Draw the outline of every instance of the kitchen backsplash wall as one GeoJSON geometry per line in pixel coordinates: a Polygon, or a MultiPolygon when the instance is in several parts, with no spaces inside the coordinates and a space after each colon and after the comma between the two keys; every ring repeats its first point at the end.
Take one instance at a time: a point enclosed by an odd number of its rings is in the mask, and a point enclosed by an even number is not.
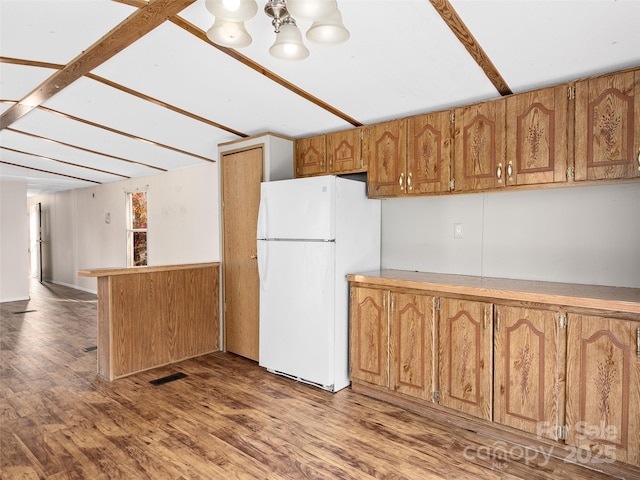
{"type": "Polygon", "coordinates": [[[464,194],[384,200],[382,204],[382,267],[433,272],[618,286],[640,287],[640,182],[545,189],[464,194]],[[461,225],[462,238],[454,238],[455,224],[461,225]]]}

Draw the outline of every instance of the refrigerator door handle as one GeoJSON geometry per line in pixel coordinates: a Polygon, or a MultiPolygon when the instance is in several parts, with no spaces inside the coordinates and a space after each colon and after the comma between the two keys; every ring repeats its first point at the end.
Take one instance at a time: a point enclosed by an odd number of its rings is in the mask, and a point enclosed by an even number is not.
{"type": "Polygon", "coordinates": [[[267,239],[266,225],[267,227],[267,197],[261,189],[261,197],[259,205],[258,213],[257,226],[257,239],[267,239]]]}
{"type": "Polygon", "coordinates": [[[258,273],[260,284],[260,288],[264,290],[266,283],[267,278],[266,277],[267,249],[268,250],[266,241],[257,241],[257,259],[258,273]]]}

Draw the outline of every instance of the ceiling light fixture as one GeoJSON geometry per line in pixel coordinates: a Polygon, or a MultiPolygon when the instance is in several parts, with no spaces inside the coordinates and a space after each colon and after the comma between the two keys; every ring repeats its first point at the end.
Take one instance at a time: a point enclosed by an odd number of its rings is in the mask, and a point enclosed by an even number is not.
{"type": "MultiPolygon", "coordinates": [[[[350,35],[344,24],[336,0],[268,0],[264,8],[265,14],[271,18],[276,36],[275,43],[269,48],[269,53],[276,58],[291,60],[302,60],[310,54],[303,42],[301,33],[294,18],[313,22],[306,34],[307,40],[318,43],[339,43],[347,41],[350,35]]],[[[255,0],[205,0],[205,4],[210,13],[215,17],[213,25],[207,32],[207,37],[215,44],[230,48],[239,48],[248,46],[253,40],[245,27],[244,22],[252,18],[257,13],[258,7],[255,0]]]]}

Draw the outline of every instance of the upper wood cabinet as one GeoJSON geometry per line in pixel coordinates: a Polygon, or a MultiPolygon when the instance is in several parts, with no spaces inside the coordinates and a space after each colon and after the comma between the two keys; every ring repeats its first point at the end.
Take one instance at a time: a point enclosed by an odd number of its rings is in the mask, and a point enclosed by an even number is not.
{"type": "Polygon", "coordinates": [[[575,87],[575,180],[590,180],[640,177],[640,69],[607,75],[576,82],[575,87]]]}
{"type": "Polygon", "coordinates": [[[464,300],[440,298],[439,334],[439,363],[440,405],[488,420],[492,420],[492,350],[493,340],[492,330],[493,304],[464,300]]]}
{"type": "Polygon", "coordinates": [[[405,194],[424,194],[449,191],[451,152],[451,139],[452,117],[450,111],[444,111],[411,117],[408,120],[406,182],[405,194]]]}
{"type": "Polygon", "coordinates": [[[494,349],[494,421],[521,430],[555,440],[559,439],[557,426],[563,425],[563,411],[559,407],[562,403],[560,384],[565,378],[561,373],[564,363],[560,358],[565,338],[558,324],[559,313],[552,311],[495,305],[494,349]]]}
{"type": "Polygon", "coordinates": [[[354,173],[366,171],[367,166],[362,151],[362,142],[363,128],[355,128],[353,129],[332,133],[326,135],[326,144],[328,155],[328,162],[327,173],[332,174],[354,173]]]}
{"type": "Polygon", "coordinates": [[[568,151],[568,90],[566,86],[558,86],[506,97],[506,134],[505,185],[520,185],[541,184],[567,181],[568,151]]]}
{"type": "Polygon", "coordinates": [[[311,137],[295,140],[295,177],[302,177],[316,175],[326,173],[325,150],[325,146],[326,135],[322,135],[311,137]]]}
{"type": "Polygon", "coordinates": [[[388,197],[397,196],[405,192],[406,184],[406,119],[401,119],[371,126],[367,128],[364,137],[363,148],[367,161],[369,174],[368,179],[368,195],[372,198],[388,197]]]}
{"type": "Polygon", "coordinates": [[[504,98],[454,109],[454,178],[453,191],[468,191],[489,189],[501,187],[513,182],[513,166],[510,170],[505,163],[505,121],[506,103],[504,98]]]}
{"type": "Polygon", "coordinates": [[[640,465],[640,323],[604,317],[570,314],[568,318],[567,369],[567,405],[566,409],[567,443],[605,457],[609,457],[631,464],[640,465]]]}

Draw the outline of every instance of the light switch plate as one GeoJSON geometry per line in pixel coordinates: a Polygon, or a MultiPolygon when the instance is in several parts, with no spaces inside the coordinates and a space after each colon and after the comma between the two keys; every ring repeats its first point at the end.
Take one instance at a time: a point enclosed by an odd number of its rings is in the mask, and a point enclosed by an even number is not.
{"type": "Polygon", "coordinates": [[[461,223],[455,223],[454,226],[454,238],[457,239],[463,238],[463,224],[461,223]]]}

